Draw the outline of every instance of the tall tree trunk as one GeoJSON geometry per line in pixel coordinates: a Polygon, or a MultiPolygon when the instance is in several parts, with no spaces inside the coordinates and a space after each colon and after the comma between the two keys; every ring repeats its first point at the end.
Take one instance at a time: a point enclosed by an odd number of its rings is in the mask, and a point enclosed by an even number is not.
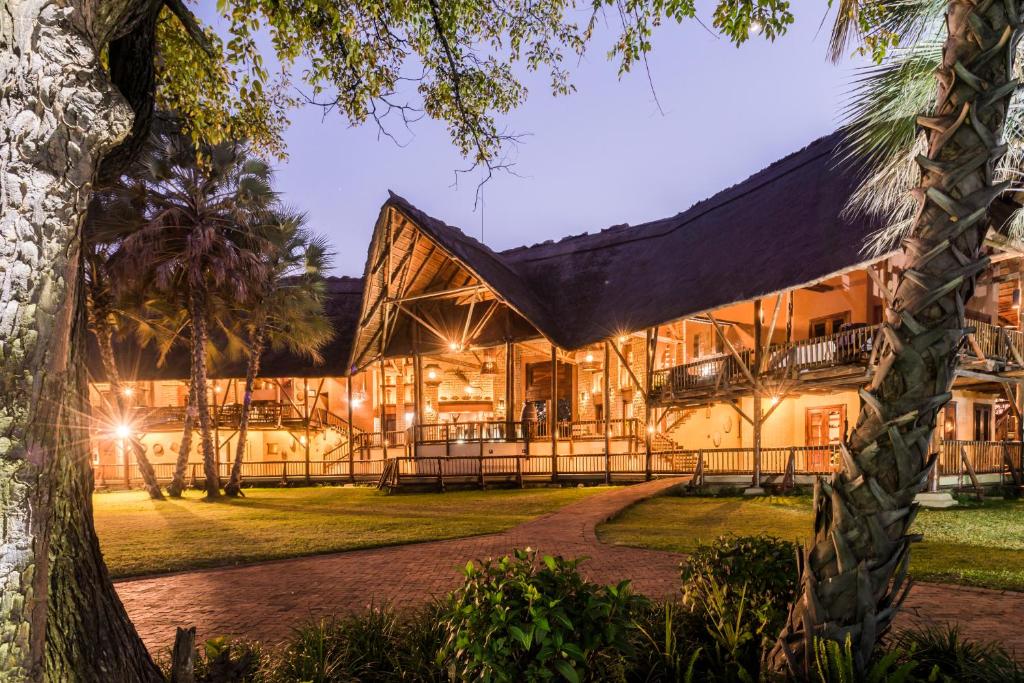
{"type": "Polygon", "coordinates": [[[813,639],[852,640],[857,664],[863,671],[880,636],[887,630],[910,584],[906,579],[912,536],[907,535],[916,513],[915,494],[924,487],[935,459],[928,449],[938,410],[949,400],[965,329],[965,304],[973,294],[976,277],[989,263],[981,254],[990,202],[1007,186],[993,182],[993,167],[1004,151],[1001,141],[1007,106],[1016,86],[1011,73],[1023,3],[1018,0],[972,2],[961,0],[949,3],[947,14],[948,35],[939,72],[936,116],[919,118],[928,135],[928,154],[919,158],[923,181],[918,191],[921,204],[911,235],[902,246],[908,262],[888,308],[883,329],[886,346],[872,382],[861,392],[861,415],[845,449],[842,471],[815,486],[815,538],[803,557],[799,596],[790,609],[788,621],[770,657],[775,670],[789,669],[802,678],[810,675],[813,639]]]}
{"type": "Polygon", "coordinates": [[[206,493],[208,498],[216,498],[220,496],[220,485],[212,434],[212,424],[207,385],[206,345],[208,337],[207,330],[205,301],[197,286],[193,286],[190,296],[190,311],[192,334],[192,364],[193,384],[198,412],[203,457],[206,493]]]}
{"type": "Polygon", "coordinates": [[[181,438],[172,481],[168,487],[168,494],[173,497],[180,498],[186,486],[185,478],[191,447],[192,434],[197,413],[194,374],[190,372],[189,389],[183,423],[183,429],[181,438]]]}
{"type": "Polygon", "coordinates": [[[80,231],[92,180],[101,156],[125,135],[131,123],[131,113],[106,79],[97,55],[98,35],[125,9],[108,2],[103,16],[83,17],[74,4],[7,0],[0,15],[0,117],[4,122],[0,146],[0,396],[0,509],[3,546],[0,553],[0,674],[4,680],[117,681],[156,681],[162,679],[126,614],[107,575],[93,527],[86,413],[88,407],[82,358],[85,331],[80,244],[80,231]]]}
{"type": "Polygon", "coordinates": [[[259,371],[261,357],[264,345],[265,328],[261,323],[257,327],[249,349],[243,400],[240,415],[236,451],[228,483],[225,487],[225,493],[231,496],[237,496],[240,490],[241,482],[241,470],[247,439],[247,431],[254,383],[259,371]]]}
{"type": "MultiPolygon", "coordinates": [[[[114,356],[112,332],[108,324],[95,320],[93,325],[94,335],[97,340],[102,363],[113,395],[118,409],[118,417],[130,424],[130,407],[124,396],[124,390],[114,356]]],[[[155,470],[145,454],[144,445],[133,436],[130,440],[133,452],[139,467],[144,483],[151,498],[155,500],[165,500],[157,480],[155,470]]]]}

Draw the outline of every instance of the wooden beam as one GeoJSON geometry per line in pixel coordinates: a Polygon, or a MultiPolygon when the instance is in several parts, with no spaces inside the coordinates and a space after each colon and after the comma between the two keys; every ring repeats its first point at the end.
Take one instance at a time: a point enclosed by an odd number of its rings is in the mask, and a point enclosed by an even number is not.
{"type": "Polygon", "coordinates": [[[715,330],[726,346],[730,353],[734,358],[743,372],[750,382],[754,391],[758,391],[759,384],[749,368],[737,351],[731,342],[727,338],[718,321],[708,312],[708,316],[714,326],[715,330]]]}
{"type": "Polygon", "coordinates": [[[1024,385],[1024,377],[1019,378],[1015,377],[1009,377],[997,374],[990,374],[966,369],[961,367],[956,370],[956,375],[989,382],[998,382],[1019,385],[1024,385]]]}
{"type": "Polygon", "coordinates": [[[764,341],[763,348],[761,352],[761,357],[758,366],[758,375],[764,371],[764,361],[768,356],[768,352],[772,342],[782,301],[782,296],[781,292],[777,297],[768,333],[764,341]]]}
{"type": "Polygon", "coordinates": [[[734,400],[727,401],[727,403],[745,420],[750,424],[753,425],[754,421],[744,412],[734,400]]]}
{"type": "Polygon", "coordinates": [[[634,373],[625,358],[617,347],[617,345],[613,343],[612,348],[627,372],[633,382],[646,400],[646,393],[643,385],[634,373]]]}
{"type": "Polygon", "coordinates": [[[485,286],[477,284],[459,287],[451,289],[446,288],[404,297],[390,299],[389,302],[397,304],[432,299],[438,299],[453,298],[467,294],[477,293],[481,290],[487,290],[485,286]]]}

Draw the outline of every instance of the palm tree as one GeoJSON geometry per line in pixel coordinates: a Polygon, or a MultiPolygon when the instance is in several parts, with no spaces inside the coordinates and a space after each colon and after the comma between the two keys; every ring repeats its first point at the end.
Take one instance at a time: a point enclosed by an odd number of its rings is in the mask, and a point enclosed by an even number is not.
{"type": "Polygon", "coordinates": [[[145,196],[138,227],[124,241],[127,267],[140,269],[134,277],[168,298],[181,298],[189,318],[191,374],[201,437],[207,498],[220,496],[220,485],[212,434],[212,421],[207,386],[211,319],[221,302],[245,301],[253,284],[261,281],[266,266],[259,255],[271,247],[266,235],[270,229],[269,210],[277,199],[270,185],[272,173],[266,162],[250,156],[243,143],[225,143],[196,149],[184,135],[160,134],[143,159],[144,171],[136,181],[135,192],[145,196]]]}
{"type": "MultiPolygon", "coordinates": [[[[119,224],[115,221],[103,220],[103,196],[98,193],[91,204],[84,232],[85,247],[83,251],[86,299],[89,326],[97,342],[100,359],[115,403],[112,407],[118,420],[124,423],[130,422],[129,413],[131,409],[115,358],[113,341],[116,331],[132,318],[125,309],[131,305],[111,285],[111,260],[116,251],[118,242],[122,236],[116,229],[112,232],[104,228],[119,224]]],[[[132,438],[130,443],[146,488],[151,498],[158,501],[164,499],[153,467],[145,453],[144,447],[138,439],[132,438]]]]}
{"type": "Polygon", "coordinates": [[[238,437],[234,461],[225,491],[228,495],[237,496],[240,490],[241,475],[254,382],[259,372],[262,353],[266,347],[308,357],[315,363],[323,362],[319,351],[333,337],[333,329],[324,312],[324,271],[328,268],[331,256],[323,238],[308,233],[304,226],[306,219],[305,214],[284,212],[278,216],[279,229],[273,238],[274,246],[267,256],[267,267],[262,281],[250,291],[251,298],[241,315],[243,328],[248,342],[246,378],[238,428],[238,437]]]}
{"type": "MultiPolygon", "coordinates": [[[[990,204],[1009,184],[995,180],[1010,99],[1017,86],[1012,75],[1022,4],[1014,1],[975,4],[958,0],[945,4],[946,27],[933,102],[916,120],[925,132],[924,152],[914,158],[920,170],[915,209],[901,245],[907,263],[894,292],[885,292],[888,303],[883,327],[883,350],[872,380],[861,392],[861,413],[849,441],[842,446],[843,468],[829,480],[815,483],[815,538],[802,557],[799,593],[769,660],[772,668],[810,677],[813,639],[852,640],[856,665],[863,671],[880,636],[887,630],[909,586],[907,572],[916,494],[923,488],[936,459],[928,450],[938,410],[948,401],[965,332],[964,307],[988,261],[981,254],[990,204]]],[[[834,44],[838,54],[867,7],[854,0],[841,4],[834,44]]],[[[927,5],[904,3],[910,9],[900,16],[902,34],[921,27],[927,5]]]]}

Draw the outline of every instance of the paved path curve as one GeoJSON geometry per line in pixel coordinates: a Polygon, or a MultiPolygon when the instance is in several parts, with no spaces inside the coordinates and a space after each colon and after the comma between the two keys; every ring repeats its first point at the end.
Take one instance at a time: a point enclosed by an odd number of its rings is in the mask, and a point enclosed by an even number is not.
{"type": "MultiPolygon", "coordinates": [[[[580,569],[591,580],[609,584],[628,577],[638,592],[662,599],[680,590],[679,566],[684,556],[673,553],[600,544],[594,528],[634,503],[665,492],[684,480],[674,478],[621,487],[585,499],[501,533],[475,537],[341,553],[261,563],[237,568],[202,570],[121,581],[115,587],[147,645],[152,649],[169,648],[178,625],[196,625],[200,640],[219,635],[250,638],[272,643],[285,639],[293,626],[307,620],[389,602],[397,607],[415,605],[451,591],[462,580],[459,570],[470,559],[502,555],[514,548],[533,547],[547,554],[589,558],[580,569]]],[[[958,621],[965,636],[988,640],[998,639],[1010,650],[1024,654],[1024,633],[1016,624],[1024,610],[1024,594],[936,584],[918,584],[907,601],[900,622],[946,623],[958,621]]]]}

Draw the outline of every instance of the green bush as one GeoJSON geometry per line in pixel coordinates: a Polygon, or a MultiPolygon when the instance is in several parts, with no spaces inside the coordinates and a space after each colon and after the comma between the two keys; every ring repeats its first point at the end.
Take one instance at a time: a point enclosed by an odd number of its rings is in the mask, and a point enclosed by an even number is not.
{"type": "Polygon", "coordinates": [[[446,680],[434,661],[442,633],[438,627],[438,606],[431,605],[415,612],[400,614],[389,608],[372,608],[363,613],[319,621],[298,628],[266,680],[275,682],[298,681],[313,683],[388,682],[395,681],[426,682],[446,680]]]}
{"type": "Polygon", "coordinates": [[[703,674],[704,648],[707,644],[708,636],[702,617],[671,602],[644,603],[633,610],[634,642],[627,655],[624,664],[624,680],[641,682],[686,683],[707,678],[703,674]]]}
{"type": "Polygon", "coordinates": [[[631,594],[627,582],[605,588],[585,581],[576,570],[578,561],[546,556],[539,563],[533,551],[515,551],[514,555],[476,565],[467,564],[465,585],[452,595],[448,610],[443,614],[445,639],[439,658],[454,681],[493,681],[606,680],[619,677],[622,655],[629,650],[630,615],[638,600],[631,594]]]}
{"type": "Polygon", "coordinates": [[[788,606],[795,596],[797,580],[797,544],[766,536],[749,537],[721,537],[711,544],[700,546],[690,557],[683,569],[683,604],[703,618],[709,640],[705,650],[710,661],[709,677],[724,680],[753,680],[757,678],[763,649],[774,641],[785,621],[788,606]]]}
{"type": "Polygon", "coordinates": [[[983,643],[963,639],[955,627],[924,627],[898,631],[887,644],[887,649],[900,651],[906,654],[906,660],[913,664],[912,674],[919,680],[946,682],[987,683],[1005,682],[1009,683],[1024,682],[1024,668],[996,643],[983,643]]]}

